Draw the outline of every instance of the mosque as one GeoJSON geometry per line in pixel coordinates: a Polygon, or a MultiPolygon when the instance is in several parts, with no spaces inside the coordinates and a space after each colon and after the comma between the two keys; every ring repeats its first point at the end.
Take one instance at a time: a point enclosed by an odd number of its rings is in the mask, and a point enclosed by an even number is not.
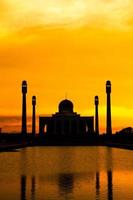
{"type": "Polygon", "coordinates": [[[77,136],[89,134],[94,133],[94,117],[92,116],[81,116],[75,112],[74,111],[74,107],[73,103],[69,100],[67,99],[63,99],[59,104],[58,108],[58,112],[49,117],[44,117],[40,116],[39,119],[39,131],[40,135],[59,136],[77,136]]]}
{"type": "MultiPolygon", "coordinates": [[[[75,112],[74,111],[74,106],[72,102],[70,100],[66,99],[62,100],[59,104],[58,108],[58,112],[50,116],[40,116],[39,119],[39,135],[47,137],[48,135],[51,138],[55,136],[60,137],[71,137],[76,138],[79,136],[88,136],[93,134],[99,135],[99,114],[98,110],[99,100],[98,96],[95,96],[95,118],[93,116],[81,116],[75,112]],[[95,119],[95,123],[94,124],[94,119],[95,119]],[[95,129],[94,127],[95,124],[95,129]]],[[[106,83],[107,104],[106,121],[106,134],[110,137],[112,134],[111,112],[111,82],[108,80],[106,83]]],[[[27,113],[26,102],[27,86],[27,82],[23,80],[22,85],[22,132],[21,132],[23,137],[27,136],[27,113]]],[[[33,139],[36,135],[36,96],[32,96],[32,133],[33,139]]]]}

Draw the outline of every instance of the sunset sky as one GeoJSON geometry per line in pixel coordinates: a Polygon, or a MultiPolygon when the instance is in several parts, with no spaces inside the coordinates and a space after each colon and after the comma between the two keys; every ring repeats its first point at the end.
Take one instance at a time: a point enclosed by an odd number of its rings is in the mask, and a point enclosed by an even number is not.
{"type": "Polygon", "coordinates": [[[22,80],[27,80],[28,86],[27,103],[29,116],[31,113],[31,101],[32,95],[37,95],[37,114],[50,114],[56,112],[58,103],[67,96],[68,99],[72,100],[75,106],[74,110],[82,115],[94,115],[94,96],[98,94],[100,103],[99,107],[100,117],[100,127],[103,132],[105,127],[106,111],[106,99],[105,86],[106,80],[111,80],[112,86],[112,107],[113,131],[129,126],[133,126],[133,0],[0,0],[0,93],[0,115],[21,115],[21,84],[22,80]]]}

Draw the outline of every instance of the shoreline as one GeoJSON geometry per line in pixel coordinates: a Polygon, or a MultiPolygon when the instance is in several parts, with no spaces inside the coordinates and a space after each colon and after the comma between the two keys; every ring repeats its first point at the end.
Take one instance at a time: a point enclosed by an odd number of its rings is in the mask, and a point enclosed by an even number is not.
{"type": "Polygon", "coordinates": [[[48,144],[43,145],[41,144],[34,144],[30,143],[18,144],[0,144],[0,152],[14,152],[22,148],[31,147],[54,147],[52,146],[61,147],[65,146],[67,147],[71,146],[72,147],[88,147],[97,146],[101,147],[100,146],[104,147],[115,148],[130,150],[133,150],[133,144],[128,144],[114,143],[110,143],[109,142],[102,144],[103,143],[99,144],[83,145],[78,145],[80,144],[74,145],[67,145],[69,144],[65,145],[67,144],[62,145],[50,144],[52,145],[48,144]]]}
{"type": "Polygon", "coordinates": [[[34,138],[31,133],[26,136],[25,137],[20,134],[18,134],[12,133],[14,134],[1,134],[0,137],[0,152],[9,151],[15,151],[18,149],[24,148],[26,147],[45,146],[50,147],[54,146],[58,147],[67,146],[76,147],[74,146],[80,147],[89,146],[87,147],[96,146],[101,146],[105,147],[118,148],[130,150],[133,150],[133,136],[125,136],[113,135],[110,137],[109,138],[106,134],[98,136],[96,135],[90,135],[86,137],[77,136],[76,138],[74,137],[64,137],[66,136],[61,137],[55,136],[51,136],[49,137],[36,135],[34,138]]]}
{"type": "Polygon", "coordinates": [[[114,143],[109,143],[106,145],[104,146],[115,148],[125,149],[129,150],[133,150],[133,144],[128,144],[114,143]]]}
{"type": "Polygon", "coordinates": [[[1,145],[0,146],[0,152],[11,152],[12,150],[12,152],[17,150],[18,149],[24,148],[30,146],[27,144],[3,144],[1,145]]]}

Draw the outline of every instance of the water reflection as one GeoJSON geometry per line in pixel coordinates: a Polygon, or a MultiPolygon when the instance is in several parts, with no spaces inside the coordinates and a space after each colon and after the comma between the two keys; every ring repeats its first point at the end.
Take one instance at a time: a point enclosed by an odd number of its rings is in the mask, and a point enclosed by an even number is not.
{"type": "Polygon", "coordinates": [[[113,175],[112,174],[113,164],[112,160],[113,162],[112,152],[112,148],[107,148],[106,155],[106,160],[107,174],[107,182],[108,188],[107,186],[108,190],[108,198],[107,196],[108,200],[113,200],[113,178],[112,180],[113,175]]]}
{"type": "Polygon", "coordinates": [[[96,172],[96,185],[95,183],[96,187],[96,200],[97,200],[101,199],[99,198],[100,192],[100,173],[98,172],[96,172]]]}
{"type": "Polygon", "coordinates": [[[26,200],[26,185],[27,187],[26,182],[26,176],[22,175],[21,178],[21,200],[26,200]]]}
{"type": "Polygon", "coordinates": [[[23,149],[16,153],[12,152],[0,153],[0,200],[7,200],[11,199],[18,200],[46,200],[51,199],[66,200],[81,199],[85,200],[89,199],[94,200],[99,200],[104,199],[108,200],[129,199],[133,199],[133,190],[132,192],[133,184],[133,151],[106,148],[102,147],[82,147],[84,148],[71,147],[67,148],[50,147],[30,148],[23,149]]]}
{"type": "MultiPolygon", "coordinates": [[[[59,173],[58,178],[55,182],[55,183],[58,187],[59,191],[58,192],[61,199],[65,199],[69,200],[74,199],[74,193],[77,182],[76,177],[73,176],[75,175],[71,173],[69,174],[60,174],[59,173]]],[[[112,171],[107,171],[106,174],[107,178],[106,185],[104,185],[104,188],[107,188],[107,193],[106,191],[107,196],[107,200],[113,200],[113,176],[112,171]]],[[[100,197],[102,194],[100,190],[101,188],[100,176],[100,172],[96,172],[95,177],[89,184],[95,184],[96,198],[96,200],[100,200],[100,197]]],[[[21,200],[25,200],[29,199],[29,198],[26,197],[26,191],[28,191],[28,187],[29,188],[27,183],[29,183],[26,176],[22,175],[21,178],[21,200]]],[[[39,198],[35,197],[36,191],[36,181],[35,176],[33,176],[29,179],[31,180],[30,183],[31,190],[30,191],[30,198],[31,200],[36,200],[39,198]]],[[[89,196],[89,192],[88,190],[88,194],[89,196]]],[[[48,184],[46,183],[45,183],[46,185],[48,184]]]]}
{"type": "Polygon", "coordinates": [[[35,200],[35,191],[36,187],[35,189],[36,184],[35,180],[35,176],[32,176],[31,182],[32,180],[31,187],[32,185],[31,190],[31,200],[35,200]]]}
{"type": "MultiPolygon", "coordinates": [[[[25,175],[22,175],[21,178],[21,200],[27,200],[26,194],[27,188],[28,190],[27,177],[25,175]]],[[[35,188],[36,190],[35,185],[36,185],[35,180],[35,176],[32,176],[31,179],[31,200],[35,200],[35,188]]]]}
{"type": "Polygon", "coordinates": [[[70,197],[73,192],[74,186],[74,178],[73,174],[59,174],[59,176],[58,183],[60,196],[64,196],[65,199],[71,199],[70,197]]]}
{"type": "Polygon", "coordinates": [[[113,181],[112,177],[113,179],[112,175],[112,171],[108,171],[107,173],[107,177],[108,189],[108,200],[113,200],[113,181]]]}

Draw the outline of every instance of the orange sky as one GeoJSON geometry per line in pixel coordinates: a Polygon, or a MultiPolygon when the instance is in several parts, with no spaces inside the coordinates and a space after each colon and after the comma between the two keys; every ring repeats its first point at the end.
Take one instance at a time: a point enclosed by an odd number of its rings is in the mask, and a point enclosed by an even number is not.
{"type": "Polygon", "coordinates": [[[75,107],[75,111],[84,115],[94,115],[94,96],[98,94],[100,101],[99,109],[100,115],[100,126],[102,131],[105,127],[106,107],[105,81],[109,79],[112,83],[112,106],[113,130],[119,129],[124,127],[133,125],[133,67],[133,2],[130,0],[27,0],[0,0],[0,89],[1,93],[0,110],[0,115],[21,115],[21,84],[22,80],[26,79],[28,83],[28,93],[27,98],[28,104],[28,114],[31,114],[31,95],[37,95],[37,114],[48,114],[57,111],[58,102],[65,98],[66,92],[68,98],[74,102],[75,107]]]}

